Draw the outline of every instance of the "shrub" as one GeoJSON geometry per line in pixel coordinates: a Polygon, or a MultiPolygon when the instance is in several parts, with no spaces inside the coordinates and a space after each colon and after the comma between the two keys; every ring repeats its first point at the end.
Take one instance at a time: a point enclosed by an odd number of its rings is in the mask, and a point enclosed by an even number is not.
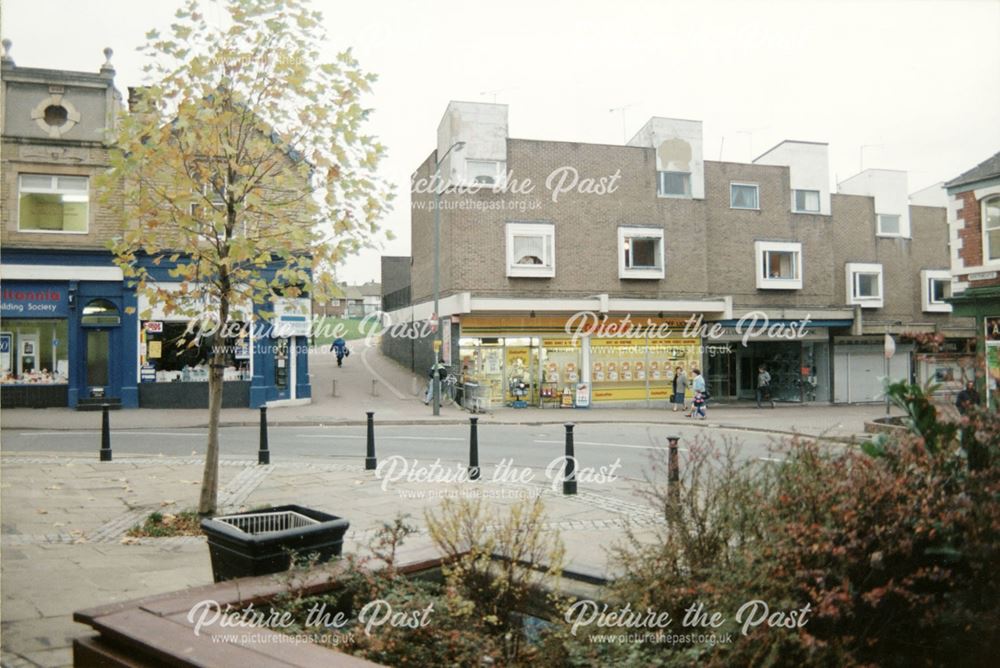
{"type": "MultiPolygon", "coordinates": [[[[688,665],[692,660],[717,665],[865,665],[908,666],[957,664],[988,665],[1000,649],[995,630],[1000,622],[1000,504],[1000,477],[992,464],[970,469],[954,431],[917,410],[912,434],[883,441],[876,457],[834,445],[794,440],[784,446],[782,464],[738,463],[731,449],[703,445],[692,448],[676,497],[656,483],[650,488],[654,501],[665,509],[667,525],[652,544],[634,539],[617,556],[625,575],[613,586],[613,595],[638,607],[679,612],[695,600],[731,616],[746,600],[759,599],[778,609],[811,608],[806,625],[796,629],[753,628],[744,636],[731,620],[716,633],[734,632],[734,643],[714,647],[694,644],[683,647],[653,645],[631,648],[652,665],[688,665]]],[[[995,463],[998,434],[995,419],[976,419],[975,440],[985,448],[983,462],[995,463]]]]}

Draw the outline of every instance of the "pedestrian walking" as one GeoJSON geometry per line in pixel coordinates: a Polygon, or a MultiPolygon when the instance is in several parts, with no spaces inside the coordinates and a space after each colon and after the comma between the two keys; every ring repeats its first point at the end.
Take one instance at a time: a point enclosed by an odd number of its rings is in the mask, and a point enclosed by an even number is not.
{"type": "Polygon", "coordinates": [[[697,417],[703,419],[707,419],[707,403],[709,396],[704,378],[699,369],[695,368],[691,370],[693,375],[692,386],[694,397],[691,412],[686,415],[689,417],[697,417]]]}
{"type": "Polygon", "coordinates": [[[429,404],[433,398],[434,378],[436,373],[439,380],[444,381],[447,376],[447,367],[443,364],[443,359],[440,359],[429,368],[429,380],[427,389],[424,400],[425,405],[429,404]]]}
{"type": "Polygon", "coordinates": [[[675,370],[672,389],[672,400],[673,406],[672,411],[675,413],[680,405],[682,411],[686,411],[686,391],[688,384],[688,379],[682,367],[678,366],[675,370]]]}
{"type": "Polygon", "coordinates": [[[756,393],[756,400],[757,408],[762,408],[762,401],[766,402],[770,402],[772,408],[776,407],[770,387],[771,377],[764,364],[760,365],[758,369],[756,393]]]}
{"type": "Polygon", "coordinates": [[[330,350],[335,353],[338,367],[342,366],[344,358],[349,355],[349,350],[344,339],[338,336],[333,342],[330,350]]]}

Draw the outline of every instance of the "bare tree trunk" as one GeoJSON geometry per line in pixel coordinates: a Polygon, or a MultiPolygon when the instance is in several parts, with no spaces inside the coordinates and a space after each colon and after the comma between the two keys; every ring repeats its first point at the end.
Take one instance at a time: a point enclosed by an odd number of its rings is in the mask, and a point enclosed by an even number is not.
{"type": "Polygon", "coordinates": [[[220,308],[220,326],[214,338],[209,373],[209,415],[208,438],[199,508],[199,514],[205,516],[215,514],[217,510],[218,496],[219,446],[218,430],[222,405],[226,341],[223,335],[228,324],[228,300],[223,299],[220,308]]]}

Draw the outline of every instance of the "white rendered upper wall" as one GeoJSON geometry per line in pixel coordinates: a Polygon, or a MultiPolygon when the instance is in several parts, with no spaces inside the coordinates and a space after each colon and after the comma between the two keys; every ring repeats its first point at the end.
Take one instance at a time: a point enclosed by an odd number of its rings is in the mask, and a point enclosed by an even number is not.
{"type": "Polygon", "coordinates": [[[919,206],[942,207],[947,207],[948,203],[948,199],[943,182],[939,182],[928,187],[910,194],[909,199],[911,205],[919,206]]]}
{"type": "Polygon", "coordinates": [[[471,180],[469,166],[470,161],[480,166],[486,163],[496,163],[497,173],[506,172],[508,125],[508,105],[499,104],[450,101],[439,125],[437,140],[437,156],[443,156],[455,142],[466,142],[462,150],[449,152],[442,165],[441,174],[449,183],[467,183],[471,180]]]}
{"type": "Polygon", "coordinates": [[[701,121],[652,117],[626,145],[633,146],[654,148],[656,156],[656,167],[658,171],[681,172],[690,174],[690,189],[692,199],[704,199],[705,194],[704,179],[703,137],[701,121]]]}
{"type": "Polygon", "coordinates": [[[874,197],[875,215],[899,215],[899,236],[910,237],[909,197],[908,192],[907,173],[903,171],[879,169],[868,169],[838,184],[838,191],[844,194],[874,197]]]}
{"type": "Polygon", "coordinates": [[[807,211],[824,215],[831,215],[829,165],[829,156],[828,145],[823,143],[785,140],[755,159],[754,164],[789,167],[791,195],[790,207],[792,212],[808,212],[796,206],[796,190],[819,192],[819,211],[807,211]]]}

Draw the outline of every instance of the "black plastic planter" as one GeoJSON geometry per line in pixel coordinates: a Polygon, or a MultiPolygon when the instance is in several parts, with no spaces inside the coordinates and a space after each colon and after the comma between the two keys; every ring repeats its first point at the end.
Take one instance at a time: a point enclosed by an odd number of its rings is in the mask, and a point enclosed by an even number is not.
{"type": "Polygon", "coordinates": [[[320,511],[295,505],[286,505],[202,520],[201,528],[208,538],[214,581],[219,582],[236,578],[281,572],[290,568],[292,552],[302,559],[318,552],[320,562],[341,555],[344,535],[349,527],[349,521],[320,511]]]}

